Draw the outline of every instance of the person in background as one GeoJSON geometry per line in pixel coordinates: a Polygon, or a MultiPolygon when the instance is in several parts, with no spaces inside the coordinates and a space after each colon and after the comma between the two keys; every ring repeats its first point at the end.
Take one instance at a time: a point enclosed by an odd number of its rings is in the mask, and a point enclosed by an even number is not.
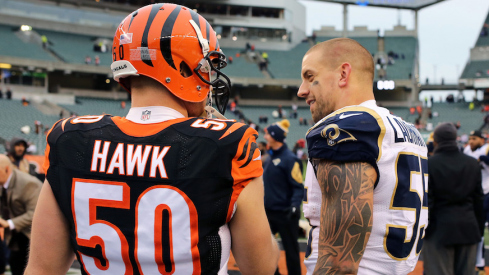
{"type": "MultiPolygon", "coordinates": [[[[482,188],[484,195],[483,206],[485,222],[489,221],[489,155],[488,157],[489,149],[489,144],[487,144],[484,136],[480,130],[476,130],[470,132],[468,144],[463,150],[464,154],[473,158],[479,161],[480,166],[481,170],[482,182],[482,188]]],[[[477,259],[476,264],[477,268],[481,274],[485,274],[484,269],[485,264],[484,253],[484,238],[482,235],[482,239],[479,244],[477,252],[477,259]]]]}
{"type": "Polygon", "coordinates": [[[25,139],[13,137],[9,144],[9,149],[7,155],[10,160],[14,165],[18,169],[23,172],[30,174],[34,176],[36,175],[35,168],[34,166],[30,164],[28,160],[24,157],[27,151],[28,145],[27,141],[25,139]]]}
{"type": "MultiPolygon", "coordinates": [[[[263,175],[265,194],[265,208],[272,232],[280,234],[285,252],[288,274],[301,274],[300,260],[298,240],[300,209],[304,192],[302,172],[302,162],[289,150],[284,142],[290,125],[289,121],[285,119],[277,123],[271,125],[266,128],[264,137],[267,142],[270,154],[264,164],[264,175],[263,175]]],[[[276,274],[280,274],[277,268],[276,274]]]]}
{"type": "Polygon", "coordinates": [[[260,151],[261,155],[261,159],[264,167],[264,164],[269,156],[267,147],[267,143],[262,141],[258,143],[258,147],[260,151]]]}
{"type": "Polygon", "coordinates": [[[40,192],[42,184],[38,179],[15,168],[6,155],[0,155],[0,184],[2,189],[2,193],[0,201],[0,212],[2,216],[0,219],[0,227],[5,228],[5,242],[8,246],[10,251],[10,257],[9,262],[12,275],[19,275],[23,274],[27,262],[28,250],[31,234],[31,225],[35,209],[40,192]]]}
{"type": "Polygon", "coordinates": [[[484,224],[483,203],[483,195],[481,183],[481,173],[479,163],[475,159],[460,152],[456,143],[457,131],[452,123],[443,123],[436,127],[434,133],[434,144],[435,148],[434,155],[428,159],[428,173],[429,177],[428,200],[429,225],[426,230],[423,248],[424,269],[427,275],[458,275],[473,274],[476,263],[477,246],[483,235],[484,224]]]}

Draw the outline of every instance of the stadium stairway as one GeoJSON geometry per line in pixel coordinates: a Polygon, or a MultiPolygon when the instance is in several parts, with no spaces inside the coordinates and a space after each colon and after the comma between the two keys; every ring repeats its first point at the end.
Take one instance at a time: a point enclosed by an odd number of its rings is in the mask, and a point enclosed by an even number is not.
{"type": "MultiPolygon", "coordinates": [[[[57,61],[57,59],[42,49],[42,44],[38,43],[35,38],[33,39],[28,39],[29,34],[27,32],[21,36],[18,33],[18,29],[11,26],[0,25],[0,37],[3,39],[0,39],[0,55],[16,57],[30,59],[46,61],[57,61]],[[23,37],[22,39],[19,37],[23,37]]],[[[34,32],[30,32],[31,34],[35,36],[34,32]]]]}

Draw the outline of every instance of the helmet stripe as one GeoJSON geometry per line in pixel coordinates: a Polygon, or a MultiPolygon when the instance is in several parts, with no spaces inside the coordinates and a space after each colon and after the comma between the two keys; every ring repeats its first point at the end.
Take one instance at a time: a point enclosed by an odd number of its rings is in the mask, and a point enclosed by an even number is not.
{"type": "Polygon", "coordinates": [[[180,12],[182,7],[178,5],[176,7],[170,14],[166,20],[164,24],[161,32],[160,47],[162,54],[167,63],[176,70],[176,68],[173,60],[171,48],[171,40],[170,36],[172,35],[173,28],[176,20],[180,12]]]}
{"type": "MultiPolygon", "coordinates": [[[[147,49],[148,45],[148,37],[149,31],[154,19],[159,11],[163,4],[156,4],[152,6],[149,17],[144,30],[142,38],[141,45],[142,48],[146,47],[147,49]]],[[[143,59],[142,56],[141,56],[141,60],[146,64],[152,67],[153,67],[152,61],[150,60],[143,59]]],[[[141,55],[143,54],[143,51],[141,51],[141,55]]]]}
{"type": "Polygon", "coordinates": [[[199,28],[200,28],[200,24],[199,15],[195,12],[193,10],[189,9],[190,15],[191,13],[192,20],[196,23],[199,28]]]}
{"type": "Polygon", "coordinates": [[[209,43],[210,41],[210,35],[209,37],[210,30],[210,26],[208,22],[206,22],[206,38],[208,41],[209,43]]]}
{"type": "Polygon", "coordinates": [[[132,15],[128,28],[128,32],[130,28],[134,18],[138,15],[138,11],[140,10],[136,10],[132,15]]]}

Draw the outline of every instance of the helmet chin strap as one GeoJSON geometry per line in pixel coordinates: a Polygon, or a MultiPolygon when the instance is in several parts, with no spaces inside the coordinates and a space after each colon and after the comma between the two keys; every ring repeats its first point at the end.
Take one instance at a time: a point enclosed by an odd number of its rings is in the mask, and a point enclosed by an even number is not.
{"type": "MultiPolygon", "coordinates": [[[[198,63],[202,64],[202,65],[200,70],[204,73],[208,73],[210,82],[211,78],[211,70],[210,65],[205,58],[209,52],[209,44],[208,40],[204,38],[200,29],[193,19],[189,20],[189,21],[195,31],[200,44],[202,49],[203,56],[204,58],[198,63]]],[[[201,116],[203,117],[212,118],[213,115],[220,119],[228,119],[214,108],[212,106],[212,98],[211,91],[209,91],[205,108],[205,112],[201,116]]],[[[212,84],[210,88],[212,91],[212,84]]]]}
{"type": "Polygon", "coordinates": [[[208,96],[206,100],[207,100],[206,106],[204,108],[204,112],[199,116],[204,117],[211,119],[213,115],[217,118],[222,119],[226,119],[227,121],[227,118],[214,108],[212,106],[212,96],[210,92],[209,92],[208,96]]]}

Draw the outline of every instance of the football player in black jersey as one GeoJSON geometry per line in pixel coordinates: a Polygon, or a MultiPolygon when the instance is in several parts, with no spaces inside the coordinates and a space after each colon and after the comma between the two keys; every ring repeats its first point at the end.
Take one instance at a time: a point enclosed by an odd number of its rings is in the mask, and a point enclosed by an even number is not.
{"type": "Polygon", "coordinates": [[[225,119],[210,119],[209,113],[220,114],[209,105],[212,91],[219,111],[223,114],[229,96],[230,80],[220,71],[226,64],[226,59],[219,46],[215,32],[204,18],[188,8],[173,4],[153,4],[133,12],[122,21],[114,36],[112,70],[114,77],[132,96],[132,107],[126,117],[115,117],[108,115],[76,117],[58,121],[48,134],[45,165],[46,181],[41,192],[33,223],[31,249],[26,274],[65,274],[75,257],[80,261],[82,274],[227,274],[227,264],[231,249],[242,274],[274,274],[278,260],[278,247],[271,234],[264,209],[261,156],[256,142],[257,132],[246,125],[225,119]]]}

